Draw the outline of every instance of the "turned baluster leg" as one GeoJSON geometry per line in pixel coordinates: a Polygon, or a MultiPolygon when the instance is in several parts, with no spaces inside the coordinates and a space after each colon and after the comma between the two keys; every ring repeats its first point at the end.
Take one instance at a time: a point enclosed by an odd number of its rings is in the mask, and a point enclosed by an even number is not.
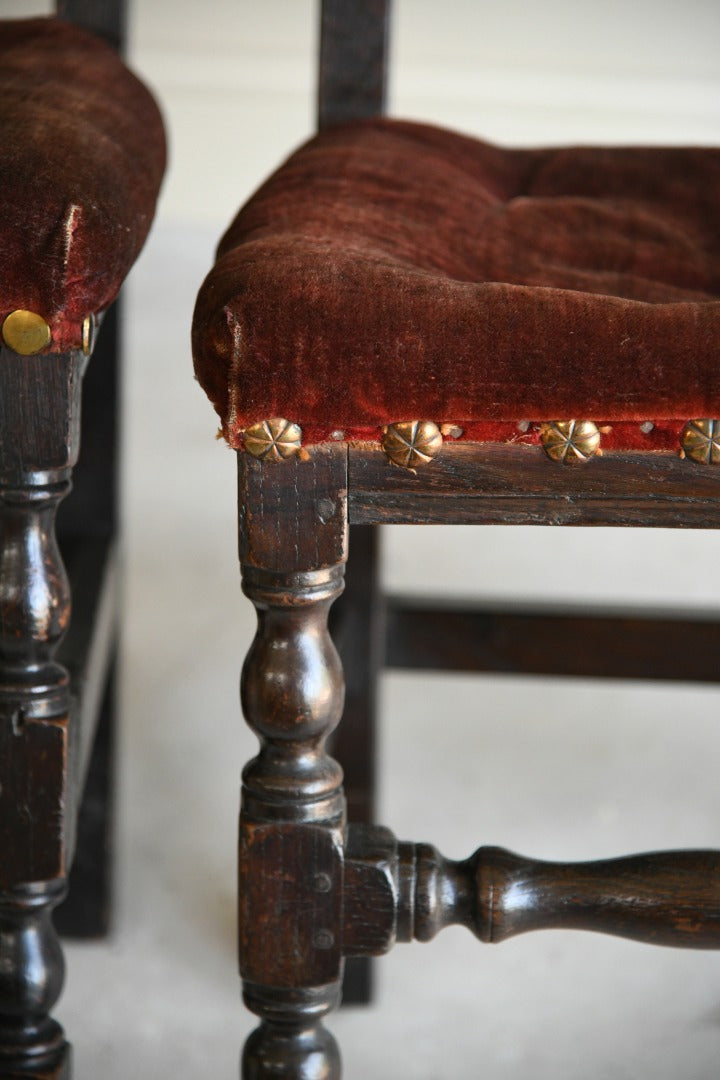
{"type": "Polygon", "coordinates": [[[258,609],[258,630],[243,669],[241,692],[245,718],[260,739],[260,752],[244,771],[240,827],[239,890],[240,964],[246,1005],[263,1020],[245,1045],[242,1067],[244,1080],[340,1080],[340,1060],[336,1043],[321,1020],[339,1002],[342,970],[341,911],[345,807],[340,766],[327,754],[324,742],[341,717],[344,691],[341,663],[327,629],[328,608],[342,590],[346,543],[345,453],[336,447],[315,450],[309,459],[266,464],[240,454],[240,549],[244,590],[258,609]]]}
{"type": "Polygon", "coordinates": [[[0,1074],[68,1076],[69,1054],[62,1029],[49,1015],[62,987],[64,967],[61,949],[52,924],[52,909],[64,896],[72,839],[72,787],[69,781],[70,691],[67,671],[52,658],[71,617],[69,586],[54,534],[57,507],[70,488],[71,467],[77,456],[80,384],[86,358],[81,354],[19,356],[4,347],[0,356],[0,1074]]]}

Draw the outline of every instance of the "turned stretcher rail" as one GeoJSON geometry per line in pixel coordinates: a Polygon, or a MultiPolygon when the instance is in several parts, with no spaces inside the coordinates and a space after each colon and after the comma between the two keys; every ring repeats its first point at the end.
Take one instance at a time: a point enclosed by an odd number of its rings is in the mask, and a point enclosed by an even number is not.
{"type": "Polygon", "coordinates": [[[450,922],[462,922],[484,942],[497,942],[530,930],[559,928],[592,930],[662,945],[702,948],[720,948],[720,851],[685,851],[661,852],[601,861],[577,863],[556,863],[524,858],[498,847],[481,848],[466,862],[437,861],[434,849],[421,844],[418,860],[421,887],[427,877],[437,874],[436,885],[427,891],[433,902],[426,907],[422,886],[416,899],[415,936],[420,939],[450,922]]]}
{"type": "Polygon", "coordinates": [[[388,829],[351,826],[345,877],[345,953],[375,954],[386,951],[397,941],[429,941],[444,927],[455,924],[466,926],[483,942],[499,942],[520,933],[542,929],[585,929],[629,938],[652,944],[701,949],[720,948],[720,850],[663,851],[592,862],[569,863],[549,862],[522,857],[499,847],[482,847],[464,861],[447,860],[430,844],[396,843],[388,829]]]}

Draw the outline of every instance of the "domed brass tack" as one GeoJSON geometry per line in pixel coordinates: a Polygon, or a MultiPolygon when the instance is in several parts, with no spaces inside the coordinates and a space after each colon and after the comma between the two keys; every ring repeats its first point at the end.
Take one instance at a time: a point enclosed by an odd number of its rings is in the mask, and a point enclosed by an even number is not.
{"type": "Polygon", "coordinates": [[[687,422],[680,435],[680,443],[685,456],[698,463],[715,465],[720,463],[720,419],[696,419],[687,422]]]}
{"type": "Polygon", "coordinates": [[[82,326],[82,347],[83,353],[88,357],[91,353],[94,345],[95,331],[95,318],[93,313],[85,317],[82,326]]]}
{"type": "Polygon", "coordinates": [[[272,418],[255,424],[245,430],[243,438],[245,450],[251,455],[262,460],[272,462],[278,462],[291,457],[300,451],[302,442],[302,435],[301,428],[296,424],[282,418],[272,418]]]}
{"type": "Polygon", "coordinates": [[[7,315],[2,326],[2,336],[6,345],[17,354],[29,356],[40,352],[50,344],[51,338],[50,327],[43,317],[33,312],[22,309],[18,309],[7,315]]]}
{"type": "Polygon", "coordinates": [[[390,461],[402,467],[411,468],[427,463],[439,453],[443,444],[443,437],[437,425],[431,421],[420,420],[393,423],[388,426],[382,437],[382,446],[390,461]]]}
{"type": "Polygon", "coordinates": [[[555,421],[542,424],[540,432],[541,443],[545,452],[551,460],[563,463],[578,463],[586,461],[598,452],[601,440],[600,432],[592,421],[584,420],[570,420],[568,421],[555,421]]]}

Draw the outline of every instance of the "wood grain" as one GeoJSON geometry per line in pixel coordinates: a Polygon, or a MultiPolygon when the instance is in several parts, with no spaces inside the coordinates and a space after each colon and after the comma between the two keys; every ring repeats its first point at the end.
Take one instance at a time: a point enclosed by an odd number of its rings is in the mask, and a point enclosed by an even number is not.
{"type": "Polygon", "coordinates": [[[414,472],[390,466],[382,451],[352,448],[349,453],[349,518],[351,523],[502,524],[529,525],[598,525],[691,528],[714,528],[720,526],[720,469],[700,466],[670,453],[611,453],[578,466],[552,463],[539,447],[457,443],[445,446],[436,459],[414,472]]]}

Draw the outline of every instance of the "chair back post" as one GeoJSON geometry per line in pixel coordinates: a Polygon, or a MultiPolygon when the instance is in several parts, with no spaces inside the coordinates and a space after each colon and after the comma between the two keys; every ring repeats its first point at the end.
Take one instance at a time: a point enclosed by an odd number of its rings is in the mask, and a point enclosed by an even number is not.
{"type": "Polygon", "coordinates": [[[125,0],[56,0],[56,12],[58,16],[86,29],[101,37],[119,53],[123,55],[127,38],[127,5],[125,0]]]}
{"type": "MultiPolygon", "coordinates": [[[[375,718],[378,672],[382,661],[377,644],[380,638],[370,631],[382,614],[379,582],[378,529],[374,526],[361,526],[351,530],[353,557],[346,574],[346,589],[333,610],[333,629],[338,632],[338,646],[346,676],[346,695],[343,721],[332,739],[332,751],[344,767],[345,789],[352,820],[369,823],[375,818],[375,718]]],[[[318,93],[318,125],[320,129],[345,121],[383,115],[386,106],[391,0],[368,0],[360,5],[354,0],[322,0],[318,93]]],[[[342,1001],[347,1004],[368,1003],[371,998],[371,962],[365,957],[349,957],[346,962],[342,1001]]]]}
{"type": "Polygon", "coordinates": [[[359,5],[356,0],[322,0],[318,103],[318,125],[320,129],[342,122],[379,115],[384,112],[385,106],[389,43],[389,20],[391,0],[365,0],[359,5]]]}
{"type": "MultiPolygon", "coordinates": [[[[120,416],[121,384],[120,356],[123,300],[121,295],[106,313],[84,381],[81,443],[83,454],[74,470],[72,497],[63,504],[58,521],[59,538],[85,536],[111,538],[116,530],[119,489],[118,466],[118,443],[120,416]]],[[[101,37],[122,56],[127,42],[127,3],[123,0],[56,0],[57,15],[101,37]]]]}

